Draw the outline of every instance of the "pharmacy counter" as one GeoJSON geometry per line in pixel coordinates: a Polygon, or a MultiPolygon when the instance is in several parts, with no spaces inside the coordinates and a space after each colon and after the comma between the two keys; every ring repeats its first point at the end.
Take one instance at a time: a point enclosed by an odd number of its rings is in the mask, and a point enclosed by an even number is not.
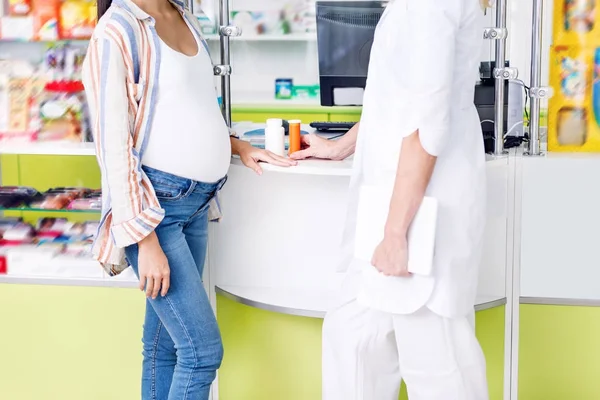
{"type": "MultiPolygon", "coordinates": [[[[211,225],[211,237],[209,243],[209,264],[211,268],[211,281],[216,287],[216,291],[225,297],[250,306],[287,314],[321,318],[328,308],[344,275],[336,272],[339,261],[341,237],[345,221],[347,197],[352,161],[335,162],[331,161],[307,160],[292,168],[282,168],[265,165],[263,176],[258,176],[234,159],[229,174],[229,180],[221,196],[224,217],[221,223],[211,225]]],[[[489,189],[490,199],[485,254],[482,264],[479,293],[476,306],[478,310],[504,305],[506,300],[505,279],[506,273],[507,245],[511,239],[507,233],[507,228],[510,169],[509,157],[488,160],[489,189]]]]}
{"type": "MultiPolygon", "coordinates": [[[[336,272],[339,260],[339,247],[345,220],[348,189],[352,162],[306,161],[288,169],[264,165],[264,173],[259,177],[234,159],[229,172],[229,180],[222,193],[221,199],[224,217],[220,223],[210,225],[209,251],[208,260],[211,286],[217,287],[210,295],[214,301],[226,351],[218,386],[219,398],[252,400],[271,399],[301,400],[321,398],[321,338],[322,318],[335,297],[344,275],[336,272]]],[[[477,305],[477,335],[487,360],[491,400],[502,399],[505,361],[505,320],[510,307],[504,307],[507,260],[513,260],[508,250],[512,245],[509,220],[514,201],[514,158],[488,159],[490,210],[487,223],[485,255],[483,259],[477,305]]]]}

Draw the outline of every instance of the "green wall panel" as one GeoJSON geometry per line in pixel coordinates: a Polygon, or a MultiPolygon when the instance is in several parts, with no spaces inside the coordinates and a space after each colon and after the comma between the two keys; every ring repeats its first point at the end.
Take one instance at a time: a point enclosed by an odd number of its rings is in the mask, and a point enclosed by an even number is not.
{"type": "Polygon", "coordinates": [[[330,114],[329,116],[329,120],[331,121],[342,122],[358,122],[360,119],[361,114],[359,113],[358,113],[336,114],[338,113],[334,114],[330,114]]]}
{"type": "Polygon", "coordinates": [[[268,118],[279,118],[289,120],[293,120],[297,119],[302,121],[302,123],[307,124],[317,121],[328,121],[328,114],[295,112],[291,111],[276,111],[268,113],[262,112],[234,112],[232,115],[232,120],[236,122],[246,122],[246,121],[258,123],[265,123],[268,118]]]}
{"type": "Polygon", "coordinates": [[[7,185],[18,182],[19,176],[19,156],[15,155],[0,155],[0,177],[2,185],[7,185]]]}
{"type": "MultiPolygon", "coordinates": [[[[321,398],[321,334],[322,320],[298,317],[274,313],[241,305],[219,295],[217,302],[217,314],[223,337],[225,349],[225,358],[219,376],[220,400],[280,400],[317,400],[321,398]]],[[[503,387],[504,331],[504,307],[500,307],[477,313],[477,334],[486,355],[491,400],[501,400],[503,387]]],[[[404,393],[400,399],[407,399],[404,393]]]]}
{"type": "Polygon", "coordinates": [[[600,400],[600,384],[598,380],[600,375],[600,307],[577,307],[534,305],[520,305],[519,381],[519,400],[600,400]]]}
{"type": "Polygon", "coordinates": [[[20,183],[23,185],[32,186],[41,191],[58,186],[73,186],[94,188],[100,188],[100,171],[95,157],[87,156],[19,156],[20,160],[20,183]]]}
{"type": "Polygon", "coordinates": [[[124,400],[139,399],[139,392],[141,368],[141,334],[145,299],[143,294],[134,289],[16,285],[0,284],[0,399],[11,400],[124,400]]]}

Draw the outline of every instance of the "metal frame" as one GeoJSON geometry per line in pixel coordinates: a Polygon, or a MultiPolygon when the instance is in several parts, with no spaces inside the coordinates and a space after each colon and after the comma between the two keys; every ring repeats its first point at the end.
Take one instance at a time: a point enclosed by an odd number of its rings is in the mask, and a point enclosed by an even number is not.
{"type": "MultiPolygon", "coordinates": [[[[230,64],[230,37],[225,34],[225,29],[223,28],[230,26],[230,13],[229,0],[219,0],[219,23],[220,45],[220,53],[221,65],[231,67],[230,64]]],[[[222,109],[225,119],[228,125],[231,126],[231,85],[230,78],[231,69],[225,75],[221,75],[221,85],[222,109]]]]}
{"type": "Polygon", "coordinates": [[[495,146],[494,151],[495,155],[501,155],[505,154],[504,147],[504,109],[505,87],[505,80],[508,78],[504,76],[506,57],[506,46],[507,4],[507,0],[498,0],[496,4],[496,29],[504,33],[492,38],[496,42],[495,51],[495,67],[494,71],[495,83],[495,113],[494,130],[495,146]]]}
{"type": "Polygon", "coordinates": [[[543,0],[533,0],[532,25],[531,68],[530,95],[531,99],[530,114],[530,123],[529,132],[530,138],[528,155],[536,156],[541,154],[540,137],[540,108],[541,100],[550,97],[552,93],[551,89],[546,87],[541,86],[542,41],[543,21],[543,0]]]}
{"type": "Polygon", "coordinates": [[[214,74],[221,77],[221,94],[222,102],[221,106],[223,115],[228,126],[231,127],[232,123],[231,112],[231,75],[232,71],[231,62],[231,54],[230,43],[231,37],[236,37],[241,35],[241,29],[230,24],[230,13],[229,0],[219,0],[219,17],[218,21],[219,25],[220,45],[220,65],[214,65],[214,74]]]}

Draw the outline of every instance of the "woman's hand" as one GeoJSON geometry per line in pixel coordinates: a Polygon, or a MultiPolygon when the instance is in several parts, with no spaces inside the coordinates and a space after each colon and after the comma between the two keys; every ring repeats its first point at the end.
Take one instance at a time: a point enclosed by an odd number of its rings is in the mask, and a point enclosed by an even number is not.
{"type": "Polygon", "coordinates": [[[408,246],[406,236],[400,236],[396,237],[392,236],[386,236],[376,249],[371,262],[374,267],[380,272],[387,276],[406,277],[410,276],[408,269],[408,246]]]}
{"type": "Polygon", "coordinates": [[[155,231],[138,244],[138,269],[140,284],[139,288],[143,291],[146,290],[146,297],[156,299],[159,293],[163,297],[167,294],[170,284],[170,270],[168,261],[161,247],[155,231]]]}
{"type": "Polygon", "coordinates": [[[295,160],[300,160],[309,158],[313,158],[333,160],[341,160],[344,158],[342,154],[341,149],[337,146],[335,141],[325,139],[315,134],[302,135],[302,150],[293,153],[289,156],[295,160]]]}
{"type": "Polygon", "coordinates": [[[285,157],[279,156],[269,151],[256,148],[249,143],[237,140],[235,145],[234,152],[238,154],[243,164],[260,175],[262,174],[262,169],[259,164],[261,162],[266,162],[266,163],[282,167],[288,167],[296,165],[296,161],[285,157]]]}

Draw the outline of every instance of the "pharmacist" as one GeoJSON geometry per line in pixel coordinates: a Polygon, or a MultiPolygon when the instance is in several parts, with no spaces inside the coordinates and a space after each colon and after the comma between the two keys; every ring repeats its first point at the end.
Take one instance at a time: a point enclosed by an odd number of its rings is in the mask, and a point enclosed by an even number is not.
{"type": "Polygon", "coordinates": [[[397,400],[401,379],[406,382],[410,400],[483,400],[488,399],[484,357],[476,338],[472,322],[485,216],[485,156],[479,118],[472,100],[481,45],[481,33],[478,21],[482,12],[478,0],[393,0],[379,22],[372,50],[361,122],[341,140],[330,143],[312,135],[305,139],[306,149],[292,155],[296,160],[309,157],[340,159],[349,156],[356,147],[346,240],[348,256],[344,266],[348,273],[339,301],[326,317],[323,330],[323,400],[397,400]],[[354,232],[358,210],[364,211],[364,204],[359,204],[360,193],[368,186],[383,189],[390,187],[389,210],[386,223],[379,228],[386,233],[370,260],[361,261],[353,257],[354,232]],[[433,272],[429,275],[407,274],[407,231],[425,195],[435,198],[439,204],[433,272]],[[366,277],[372,276],[376,276],[367,286],[366,277]]]}

